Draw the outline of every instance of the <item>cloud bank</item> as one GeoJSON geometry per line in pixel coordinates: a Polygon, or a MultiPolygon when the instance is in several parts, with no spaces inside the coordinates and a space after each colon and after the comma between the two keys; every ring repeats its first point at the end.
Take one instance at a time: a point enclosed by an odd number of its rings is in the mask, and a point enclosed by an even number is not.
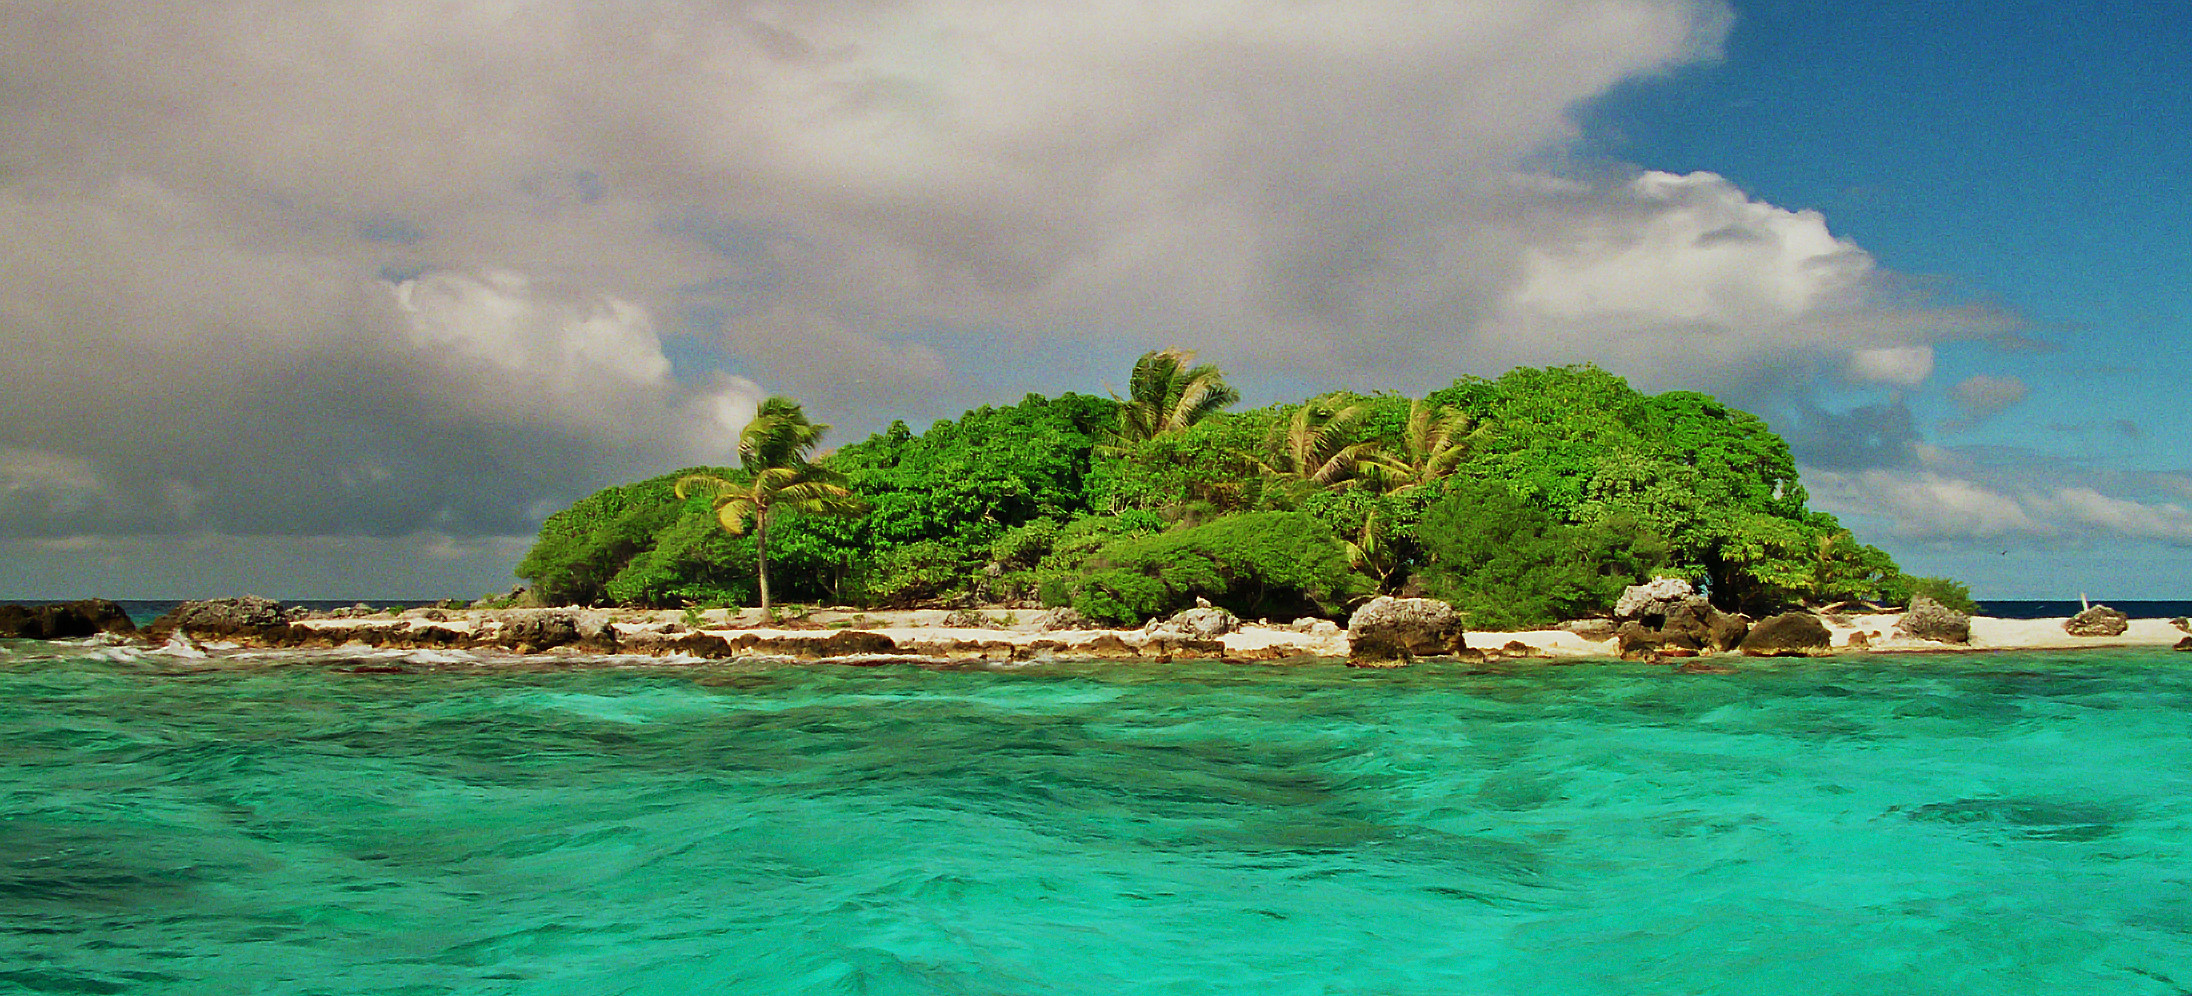
{"type": "Polygon", "coordinates": [[[1288,4],[824,0],[796,5],[732,2],[287,5],[211,0],[189,5],[17,5],[0,15],[0,124],[11,138],[0,171],[0,372],[12,396],[0,418],[0,534],[483,535],[528,533],[543,511],[608,481],[721,458],[760,393],[789,392],[852,432],[1040,389],[1097,389],[1145,348],[1190,344],[1250,385],[1426,388],[1516,365],[1594,361],[1654,389],[1692,386],[1749,398],[1796,398],[1825,381],[1913,388],[1931,377],[1935,343],[2003,332],[2002,315],[1914,299],[1817,213],[1762,203],[1713,173],[1676,175],[1574,160],[1575,111],[1619,84],[1716,57],[1731,12],[1712,0],[1569,0],[1431,5],[1387,0],[1288,4]]]}

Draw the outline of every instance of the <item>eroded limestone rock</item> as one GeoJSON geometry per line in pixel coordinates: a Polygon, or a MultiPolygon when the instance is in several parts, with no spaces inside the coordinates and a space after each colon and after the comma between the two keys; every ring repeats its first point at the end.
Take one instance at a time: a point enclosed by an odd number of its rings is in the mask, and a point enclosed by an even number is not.
{"type": "Polygon", "coordinates": [[[2085,637],[2109,637],[2120,636],[2128,629],[2129,621],[2127,614],[2105,605],[2093,605],[2064,621],[2064,629],[2069,635],[2085,637]]]}
{"type": "Polygon", "coordinates": [[[1910,637],[1938,642],[1959,644],[1968,643],[1970,638],[1970,618],[1967,614],[1950,609],[1933,598],[1921,594],[1913,597],[1907,610],[1895,629],[1895,634],[1900,637],[1910,637]]]}
{"type": "Polygon", "coordinates": [[[1381,596],[1363,605],[1351,616],[1348,628],[1350,666],[1384,667],[1405,665],[1417,656],[1449,656],[1466,649],[1463,618],[1447,603],[1439,600],[1381,596]]]}

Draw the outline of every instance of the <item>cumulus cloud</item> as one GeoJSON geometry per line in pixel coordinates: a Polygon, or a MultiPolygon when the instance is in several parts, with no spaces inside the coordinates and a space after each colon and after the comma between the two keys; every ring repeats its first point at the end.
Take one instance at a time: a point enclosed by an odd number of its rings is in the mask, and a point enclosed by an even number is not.
{"type": "Polygon", "coordinates": [[[969,0],[665,1],[635,7],[554,0],[518,5],[204,3],[20,5],[0,10],[0,125],[10,137],[0,176],[0,369],[11,389],[0,445],[69,469],[85,487],[1,484],[0,531],[66,536],[87,530],[462,536],[524,533],[543,510],[603,482],[721,457],[759,393],[788,390],[851,432],[1062,384],[1060,370],[1121,369],[1141,350],[1180,342],[1254,383],[1423,388],[1520,363],[1595,361],[1651,386],[1799,394],[1820,376],[1907,387],[1930,377],[1933,343],[2000,332],[2001,314],[1911,299],[1819,214],[1759,202],[1719,175],[1560,165],[1578,134],[1570,111],[1615,86],[1715,56],[1731,15],[1720,0],[1567,0],[1457,4],[1321,0],[1273,10],[1217,2],[1021,4],[969,0]]]}
{"type": "Polygon", "coordinates": [[[1911,539],[2067,542],[2089,543],[2102,540],[2133,540],[2192,548],[2192,513],[2183,502],[2192,492],[2183,475],[2097,471],[2068,462],[2050,461],[1993,451],[1961,452],[1920,445],[1916,465],[1843,471],[1804,467],[1802,477],[1817,506],[1836,513],[1883,519],[1895,535],[1911,539]]]}

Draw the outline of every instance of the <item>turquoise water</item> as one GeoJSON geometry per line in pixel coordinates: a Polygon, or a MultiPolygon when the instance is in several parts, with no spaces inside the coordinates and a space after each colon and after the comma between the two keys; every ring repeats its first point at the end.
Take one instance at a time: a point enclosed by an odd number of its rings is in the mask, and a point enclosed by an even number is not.
{"type": "Polygon", "coordinates": [[[649,667],[355,674],[330,654],[214,665],[15,642],[0,670],[0,991],[91,993],[1424,993],[2185,993],[2192,983],[2192,666],[2166,651],[2009,654],[1751,664],[1724,676],[1608,662],[1510,668],[1052,664],[1003,669],[649,667]]]}

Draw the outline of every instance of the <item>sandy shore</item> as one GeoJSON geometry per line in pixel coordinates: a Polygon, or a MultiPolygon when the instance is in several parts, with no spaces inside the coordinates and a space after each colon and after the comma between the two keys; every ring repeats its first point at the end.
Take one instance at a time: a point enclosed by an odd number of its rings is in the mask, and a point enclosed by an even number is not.
{"type": "MultiPolygon", "coordinates": [[[[982,626],[943,610],[887,611],[820,610],[770,624],[757,610],[713,610],[693,616],[680,611],[612,609],[500,610],[462,609],[300,620],[294,625],[321,645],[421,646],[499,643],[523,651],[636,654],[669,657],[782,656],[827,659],[897,655],[940,660],[1032,660],[1053,657],[1264,660],[1345,657],[1349,649],[1345,631],[1330,623],[1308,627],[1251,623],[1214,641],[1168,638],[1142,630],[1043,630],[1039,610],[980,610],[982,626]],[[548,647],[525,647],[508,635],[514,622],[550,613],[571,617],[583,638],[548,647]]],[[[1970,644],[1956,645],[1894,636],[1899,614],[1825,616],[1834,654],[1903,653],[2174,646],[2188,634],[2165,619],[2134,619],[2126,633],[2113,637],[2075,637],[2064,632],[2062,619],[2021,620],[1973,617],[1970,644]]],[[[1595,640],[1564,630],[1468,633],[1468,646],[1494,657],[1617,657],[1615,640],[1595,640]]]]}

